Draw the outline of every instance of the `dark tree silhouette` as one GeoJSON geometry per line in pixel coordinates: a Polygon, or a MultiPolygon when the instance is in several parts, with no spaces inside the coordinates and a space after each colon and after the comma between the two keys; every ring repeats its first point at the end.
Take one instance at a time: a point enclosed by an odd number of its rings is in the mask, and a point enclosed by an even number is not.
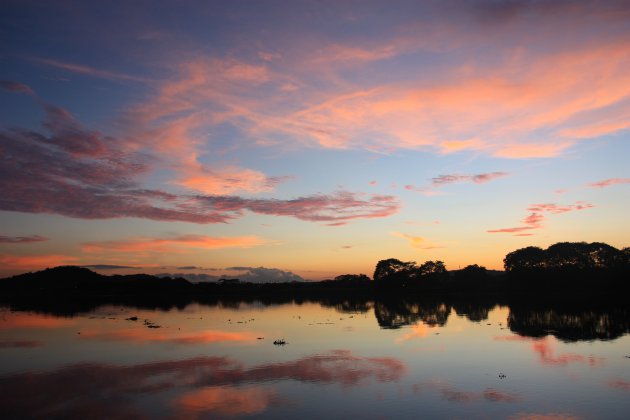
{"type": "Polygon", "coordinates": [[[504,260],[505,271],[518,271],[535,269],[558,270],[584,270],[604,269],[604,270],[627,267],[628,258],[625,250],[621,251],[607,244],[598,242],[591,243],[581,242],[561,242],[549,246],[546,250],[536,247],[529,247],[520,249],[507,254],[504,260]]]}
{"type": "Polygon", "coordinates": [[[374,281],[379,282],[399,282],[418,276],[418,268],[414,261],[404,262],[393,258],[385,260],[381,260],[377,263],[373,277],[374,281]]]}
{"type": "Polygon", "coordinates": [[[430,275],[443,275],[447,273],[444,263],[441,261],[427,261],[421,265],[420,264],[419,270],[419,274],[423,276],[430,275]]]}
{"type": "Polygon", "coordinates": [[[363,274],[343,274],[345,275],[340,275],[334,278],[334,280],[338,282],[349,283],[360,283],[367,282],[371,281],[369,277],[367,275],[363,274]]]}
{"type": "Polygon", "coordinates": [[[546,254],[544,250],[538,247],[530,246],[525,248],[524,248],[508,253],[504,259],[504,267],[506,271],[518,271],[530,269],[538,269],[545,268],[546,254]]]}
{"type": "Polygon", "coordinates": [[[473,264],[465,267],[461,270],[460,271],[461,274],[471,278],[474,277],[474,278],[485,277],[488,273],[486,267],[477,265],[478,264],[473,264]]]}

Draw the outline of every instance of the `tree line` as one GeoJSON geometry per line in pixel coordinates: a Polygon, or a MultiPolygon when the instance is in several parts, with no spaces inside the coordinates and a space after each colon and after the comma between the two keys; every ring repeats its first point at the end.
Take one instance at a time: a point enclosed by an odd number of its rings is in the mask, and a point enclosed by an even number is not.
{"type": "MultiPolygon", "coordinates": [[[[546,289],[565,288],[569,283],[574,286],[579,285],[593,284],[596,277],[598,286],[615,287],[630,287],[622,279],[630,270],[630,248],[618,249],[602,242],[560,242],[543,249],[538,247],[530,246],[508,253],[503,260],[505,273],[488,270],[484,267],[476,264],[469,265],[460,270],[448,271],[442,261],[426,261],[420,265],[413,261],[403,261],[393,258],[378,261],[372,278],[376,287],[382,289],[394,289],[407,288],[428,291],[499,291],[522,288],[526,286],[540,285],[552,278],[552,283],[545,285],[546,289]]],[[[371,279],[364,274],[358,275],[346,274],[335,278],[336,281],[351,284],[362,284],[371,279]]]]}

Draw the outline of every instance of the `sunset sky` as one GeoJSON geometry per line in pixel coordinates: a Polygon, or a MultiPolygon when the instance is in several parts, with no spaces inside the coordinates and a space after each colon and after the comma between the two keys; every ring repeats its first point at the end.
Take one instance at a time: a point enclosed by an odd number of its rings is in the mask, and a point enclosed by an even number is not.
{"type": "Polygon", "coordinates": [[[392,257],[410,261],[442,260],[450,270],[474,263],[501,270],[504,254],[529,245],[545,247],[559,241],[601,241],[617,247],[630,246],[630,3],[626,1],[170,1],[50,1],[2,0],[0,12],[0,277],[65,264],[92,266],[102,273],[178,273],[320,279],[347,273],[372,273],[378,260],[392,257]]]}

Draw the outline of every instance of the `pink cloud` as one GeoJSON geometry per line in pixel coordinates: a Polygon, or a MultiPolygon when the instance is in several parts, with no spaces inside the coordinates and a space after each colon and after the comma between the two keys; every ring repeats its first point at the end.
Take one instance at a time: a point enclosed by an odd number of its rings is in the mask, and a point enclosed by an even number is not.
{"type": "Polygon", "coordinates": [[[206,194],[217,195],[231,194],[237,191],[245,191],[253,193],[266,192],[273,191],[278,184],[292,178],[291,176],[275,177],[268,177],[261,172],[255,170],[232,167],[217,168],[211,170],[207,168],[194,166],[179,172],[183,174],[177,183],[190,189],[200,191],[206,194]]]}
{"type": "Polygon", "coordinates": [[[448,174],[440,175],[431,179],[431,186],[421,187],[411,184],[403,186],[406,190],[420,193],[426,196],[431,196],[444,194],[440,191],[436,189],[449,184],[457,183],[470,182],[477,184],[485,183],[501,177],[509,175],[507,172],[492,172],[490,173],[484,173],[472,175],[456,174],[448,174]]]}
{"type": "Polygon", "coordinates": [[[455,175],[439,175],[438,177],[432,178],[432,184],[438,186],[465,181],[469,181],[472,177],[465,175],[459,175],[453,174],[455,175]]]}
{"type": "Polygon", "coordinates": [[[4,236],[0,236],[0,243],[22,244],[23,243],[32,243],[48,241],[49,239],[45,237],[38,235],[32,235],[30,236],[20,236],[16,237],[4,236]]]}
{"type": "Polygon", "coordinates": [[[369,195],[342,191],[338,191],[330,195],[321,194],[303,197],[291,200],[263,199],[247,199],[236,197],[203,197],[201,200],[219,211],[233,212],[245,209],[260,214],[282,216],[292,216],[301,220],[319,222],[344,223],[354,219],[365,218],[375,218],[386,217],[396,213],[401,208],[395,197],[387,195],[369,195]]]}
{"type": "Polygon", "coordinates": [[[441,175],[432,179],[432,184],[435,186],[440,186],[453,183],[464,182],[472,182],[480,184],[488,182],[497,178],[503,177],[509,175],[508,173],[504,172],[493,172],[489,173],[484,173],[473,175],[449,174],[451,175],[441,175]]]}
{"type": "Polygon", "coordinates": [[[18,82],[6,80],[0,80],[0,89],[2,89],[10,92],[23,93],[30,95],[35,95],[35,92],[28,86],[18,82]]]}
{"type": "MultiPolygon", "coordinates": [[[[248,199],[235,196],[183,195],[141,188],[138,184],[140,177],[149,172],[154,162],[141,153],[130,152],[122,153],[120,146],[121,141],[84,128],[67,112],[57,107],[45,106],[47,116],[44,125],[51,134],[47,137],[33,131],[17,130],[0,132],[0,149],[12,156],[12,160],[4,160],[0,170],[0,187],[7,192],[0,197],[0,210],[56,214],[85,219],[98,219],[134,217],[163,221],[183,221],[197,223],[224,223],[243,216],[245,210],[261,214],[291,216],[302,220],[340,223],[359,218],[386,217],[398,211],[400,205],[393,196],[371,195],[341,191],[328,195],[318,194],[289,200],[269,199],[248,199]]],[[[188,178],[191,187],[208,190],[229,191],[240,189],[253,191],[270,189],[287,177],[268,178],[254,171],[236,169],[222,174],[205,172],[208,178],[188,178]]]]}
{"type": "Polygon", "coordinates": [[[609,178],[611,179],[607,179],[593,183],[589,184],[590,187],[600,188],[604,188],[610,186],[620,184],[625,184],[630,183],[630,178],[609,178]]]}
{"type": "Polygon", "coordinates": [[[483,183],[488,182],[497,178],[503,177],[509,175],[508,173],[504,172],[493,172],[491,173],[486,173],[474,175],[472,177],[472,181],[475,183],[483,183]]]}
{"type": "Polygon", "coordinates": [[[530,236],[533,234],[526,231],[544,228],[543,227],[543,223],[545,219],[545,213],[557,214],[588,209],[594,207],[594,205],[587,202],[579,201],[571,205],[560,205],[552,203],[532,204],[526,209],[531,212],[529,216],[525,217],[522,221],[522,226],[498,229],[487,230],[488,233],[511,233],[516,234],[513,236],[530,236]]]}

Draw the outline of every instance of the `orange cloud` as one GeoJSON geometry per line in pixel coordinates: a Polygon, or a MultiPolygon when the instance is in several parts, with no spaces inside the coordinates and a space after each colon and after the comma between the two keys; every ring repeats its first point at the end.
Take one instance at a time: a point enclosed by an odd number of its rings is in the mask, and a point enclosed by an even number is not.
{"type": "Polygon", "coordinates": [[[177,183],[191,189],[214,195],[226,195],[231,194],[237,191],[245,191],[253,193],[266,192],[272,191],[278,183],[291,178],[287,176],[281,177],[268,177],[261,172],[249,169],[245,169],[231,166],[232,167],[215,168],[211,169],[198,165],[181,170],[181,177],[177,183]]]}
{"type": "Polygon", "coordinates": [[[194,235],[190,234],[171,238],[140,238],[121,241],[107,241],[86,243],[82,245],[82,250],[87,253],[114,252],[132,253],[135,252],[175,252],[190,249],[248,248],[261,245],[265,243],[265,241],[255,236],[233,237],[212,237],[201,235],[194,235]]]}
{"type": "Polygon", "coordinates": [[[404,233],[398,232],[392,232],[391,235],[399,237],[408,240],[410,245],[415,248],[422,249],[429,249],[442,248],[442,246],[437,245],[422,237],[409,235],[404,233]]]}
{"type": "MultiPolygon", "coordinates": [[[[558,52],[543,54],[524,49],[492,68],[487,67],[483,57],[460,68],[445,70],[431,82],[409,79],[401,82],[372,85],[341,84],[343,91],[339,94],[339,85],[332,82],[341,78],[329,64],[336,61],[342,69],[346,62],[361,66],[367,62],[393,57],[409,51],[402,42],[393,46],[371,45],[341,47],[337,44],[329,49],[322,74],[330,74],[330,91],[319,89],[297,103],[280,110],[271,109],[272,118],[261,121],[256,106],[249,108],[253,132],[257,134],[275,131],[290,133],[295,137],[307,137],[325,148],[360,148],[385,151],[400,148],[418,148],[443,152],[474,150],[505,158],[556,157],[590,132],[599,135],[611,133],[627,128],[628,111],[621,103],[630,92],[630,77],[623,71],[630,60],[627,41],[622,39],[611,42],[576,45],[558,52]],[[548,134],[540,136],[535,133],[544,129],[548,134]],[[603,112],[612,106],[616,112],[603,112]],[[598,122],[596,128],[590,120],[598,122]]],[[[319,66],[316,61],[311,63],[310,73],[319,66]]]]}
{"type": "Polygon", "coordinates": [[[76,263],[79,259],[77,257],[57,254],[42,255],[22,256],[5,254],[0,256],[0,264],[7,269],[37,269],[62,265],[68,265],[76,263]]]}

